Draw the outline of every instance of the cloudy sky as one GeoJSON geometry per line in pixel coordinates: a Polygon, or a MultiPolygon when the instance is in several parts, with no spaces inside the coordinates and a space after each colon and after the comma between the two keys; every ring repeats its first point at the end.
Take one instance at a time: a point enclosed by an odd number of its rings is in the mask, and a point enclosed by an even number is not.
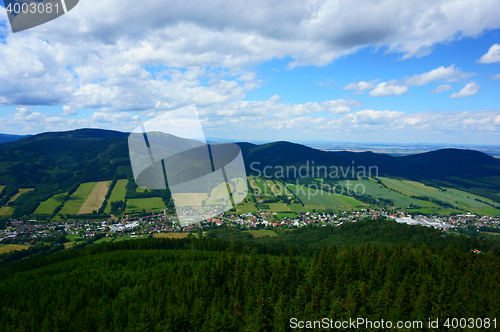
{"type": "Polygon", "coordinates": [[[500,144],[500,0],[465,0],[459,1],[417,0],[400,1],[384,0],[240,1],[82,0],[71,12],[46,24],[13,34],[4,8],[0,8],[0,133],[25,134],[90,127],[130,131],[155,116],[188,105],[196,105],[207,136],[240,140],[266,140],[428,143],[500,144]]]}

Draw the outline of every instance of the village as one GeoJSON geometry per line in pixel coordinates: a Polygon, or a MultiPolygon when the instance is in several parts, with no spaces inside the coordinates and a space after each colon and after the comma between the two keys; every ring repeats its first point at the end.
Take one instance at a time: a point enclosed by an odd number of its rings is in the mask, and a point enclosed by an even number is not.
{"type": "Polygon", "coordinates": [[[167,237],[184,237],[191,233],[224,227],[238,227],[243,230],[262,229],[274,230],[285,229],[292,229],[307,226],[314,226],[319,227],[329,225],[339,226],[345,223],[366,219],[372,220],[383,219],[393,220],[394,222],[417,226],[431,227],[447,231],[462,231],[471,228],[478,229],[484,228],[500,231],[500,219],[486,216],[480,216],[471,214],[455,215],[447,217],[439,216],[428,217],[419,215],[413,216],[401,211],[392,214],[382,210],[368,209],[363,209],[359,211],[343,211],[339,213],[317,212],[301,212],[278,219],[278,213],[260,210],[256,213],[249,213],[237,214],[233,212],[226,212],[216,217],[208,219],[199,223],[179,223],[176,215],[167,214],[165,210],[160,213],[137,217],[126,215],[118,220],[64,220],[48,222],[42,222],[35,220],[22,221],[14,219],[7,223],[6,228],[0,231],[0,244],[34,245],[40,243],[65,243],[68,248],[72,244],[77,244],[90,240],[96,243],[118,241],[153,236],[163,233],[167,237]]]}

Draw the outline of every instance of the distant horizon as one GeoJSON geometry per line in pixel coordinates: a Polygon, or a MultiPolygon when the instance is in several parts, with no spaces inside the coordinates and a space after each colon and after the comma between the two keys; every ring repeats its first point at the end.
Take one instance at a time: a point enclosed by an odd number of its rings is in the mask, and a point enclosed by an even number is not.
{"type": "MultiPolygon", "coordinates": [[[[420,146],[434,146],[438,147],[449,146],[458,146],[465,147],[469,146],[476,147],[498,147],[500,152],[500,144],[463,143],[431,142],[418,142],[414,143],[408,142],[393,142],[385,141],[387,142],[347,141],[319,140],[288,140],[284,139],[268,140],[252,140],[236,139],[217,137],[208,136],[205,138],[209,141],[243,142],[257,144],[265,144],[283,141],[284,142],[288,142],[306,145],[317,144],[339,144],[341,145],[352,144],[360,146],[397,146],[402,147],[407,146],[411,146],[415,147],[420,146]]],[[[32,134],[13,134],[0,132],[0,135],[15,136],[23,136],[21,137],[40,135],[38,134],[68,132],[78,130],[93,129],[98,130],[119,132],[126,134],[130,134],[130,131],[125,131],[112,129],[98,128],[85,127],[83,128],[79,128],[64,130],[59,130],[45,131],[32,134]]]]}

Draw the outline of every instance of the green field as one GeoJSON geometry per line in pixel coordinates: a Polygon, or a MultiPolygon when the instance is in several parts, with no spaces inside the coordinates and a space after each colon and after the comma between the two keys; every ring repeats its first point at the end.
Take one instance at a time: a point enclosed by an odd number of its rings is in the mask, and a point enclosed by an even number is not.
{"type": "Polygon", "coordinates": [[[78,214],[82,205],[83,205],[89,196],[95,186],[96,186],[97,182],[89,182],[81,184],[75,193],[73,193],[65,203],[60,213],[63,214],[78,214]]]}
{"type": "MultiPolygon", "coordinates": [[[[480,208],[479,210],[475,209],[477,214],[482,208],[487,208],[491,213],[495,213],[495,209],[491,210],[491,206],[485,203],[476,200],[476,198],[494,205],[499,205],[499,204],[483,197],[455,189],[446,188],[446,191],[440,191],[439,189],[427,186],[418,182],[385,178],[380,178],[384,183],[390,187],[401,192],[416,196],[426,196],[451,204],[458,208],[464,208],[473,212],[474,208],[480,208]]],[[[420,206],[424,206],[425,201],[418,200],[420,206]]]]}
{"type": "Polygon", "coordinates": [[[390,190],[370,180],[366,179],[360,180],[349,180],[341,181],[339,182],[345,186],[350,185],[349,187],[351,192],[364,193],[371,196],[376,198],[389,199],[394,202],[394,207],[408,207],[412,204],[417,206],[428,207],[438,207],[437,205],[430,202],[414,199],[410,197],[406,196],[390,190]]]}
{"type": "Polygon", "coordinates": [[[81,236],[78,234],[68,234],[70,235],[66,235],[66,239],[69,241],[74,241],[78,239],[78,240],[82,240],[81,236]]]}
{"type": "Polygon", "coordinates": [[[252,213],[258,212],[258,210],[255,206],[255,203],[247,203],[245,204],[240,204],[236,206],[235,205],[236,212],[237,214],[252,213]]]}
{"type": "Polygon", "coordinates": [[[288,197],[293,197],[293,195],[287,187],[286,184],[280,181],[274,180],[275,184],[281,189],[282,195],[286,195],[288,197]]]}
{"type": "Polygon", "coordinates": [[[278,213],[277,217],[279,220],[283,220],[285,217],[290,218],[295,218],[298,216],[294,213],[278,213]]]}
{"type": "Polygon", "coordinates": [[[271,211],[276,212],[287,211],[291,211],[289,207],[284,203],[264,203],[270,206],[271,211]]]}
{"type": "Polygon", "coordinates": [[[290,204],[289,207],[291,211],[297,213],[303,211],[303,212],[307,212],[307,208],[306,207],[301,205],[302,204],[290,204]]]}
{"type": "Polygon", "coordinates": [[[35,214],[52,214],[55,208],[61,204],[64,200],[65,196],[66,197],[67,193],[59,193],[61,194],[56,194],[46,201],[42,202],[37,209],[36,208],[35,214]]]}
{"type": "Polygon", "coordinates": [[[254,182],[253,183],[257,185],[258,191],[254,186],[254,190],[258,192],[254,193],[257,195],[266,196],[274,196],[272,193],[271,189],[270,189],[262,178],[254,178],[254,182]]]}
{"type": "Polygon", "coordinates": [[[7,252],[16,251],[24,250],[29,248],[29,246],[16,244],[11,244],[7,245],[0,247],[0,254],[9,253],[7,252]]]}
{"type": "Polygon", "coordinates": [[[4,207],[0,207],[0,216],[9,216],[14,212],[14,208],[13,207],[9,207],[5,206],[4,207]]]}
{"type": "Polygon", "coordinates": [[[127,200],[127,204],[126,208],[125,213],[138,212],[142,211],[142,209],[149,210],[157,210],[164,209],[166,208],[162,199],[158,197],[155,197],[151,198],[147,198],[129,199],[127,200]]]}
{"type": "Polygon", "coordinates": [[[264,236],[269,236],[271,237],[278,236],[274,231],[270,230],[252,230],[248,231],[244,231],[244,233],[250,233],[255,238],[260,238],[264,236]]]}
{"type": "Polygon", "coordinates": [[[126,191],[125,186],[127,185],[128,181],[127,179],[120,179],[122,180],[118,180],[114,187],[109,199],[108,198],[108,203],[106,207],[105,212],[107,213],[111,212],[111,202],[124,201],[125,201],[126,191]]]}
{"type": "Polygon", "coordinates": [[[348,210],[366,207],[367,205],[359,201],[354,198],[330,193],[320,190],[316,190],[313,186],[309,191],[308,187],[302,186],[293,185],[289,185],[288,188],[296,194],[302,202],[308,206],[312,205],[317,206],[322,206],[326,209],[346,209],[348,210]]]}

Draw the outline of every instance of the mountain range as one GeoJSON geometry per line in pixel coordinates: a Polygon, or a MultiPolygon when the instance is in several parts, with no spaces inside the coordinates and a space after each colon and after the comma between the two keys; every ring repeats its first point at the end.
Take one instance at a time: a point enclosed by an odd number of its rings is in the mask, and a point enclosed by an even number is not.
{"type": "MultiPolygon", "coordinates": [[[[399,157],[370,152],[322,151],[299,144],[281,141],[259,145],[243,142],[237,143],[241,149],[248,174],[255,173],[252,169],[258,167],[261,171],[266,165],[275,168],[279,166],[302,166],[308,164],[343,167],[376,167],[380,176],[395,177],[419,181],[436,186],[454,187],[481,195],[500,202],[500,160],[484,153],[472,150],[446,149],[399,157]]],[[[20,188],[36,188],[43,184],[65,189],[77,183],[110,180],[116,176],[121,178],[132,177],[128,148],[128,133],[97,129],[79,129],[65,132],[49,132],[22,138],[17,140],[0,144],[0,185],[8,185],[20,188]]]]}

